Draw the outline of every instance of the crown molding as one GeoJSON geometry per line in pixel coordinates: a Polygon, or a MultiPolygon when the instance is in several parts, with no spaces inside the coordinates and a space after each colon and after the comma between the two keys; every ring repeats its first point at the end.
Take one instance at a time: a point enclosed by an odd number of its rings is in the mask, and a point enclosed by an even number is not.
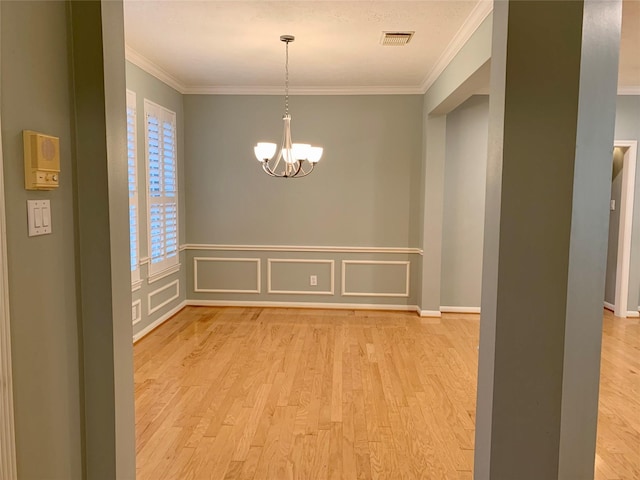
{"type": "MultiPolygon", "coordinates": [[[[182,94],[235,95],[284,95],[283,86],[187,86],[165,70],[129,46],[125,46],[125,58],[130,62],[182,94]]],[[[312,87],[290,87],[289,95],[408,95],[425,93],[420,86],[360,86],[312,87]]]]}
{"type": "Polygon", "coordinates": [[[618,95],[636,95],[640,96],[640,86],[622,86],[618,87],[618,95]]]}
{"type": "MultiPolygon", "coordinates": [[[[289,92],[290,95],[401,95],[422,94],[424,93],[419,86],[355,86],[351,87],[290,87],[289,92]]],[[[282,86],[275,87],[271,86],[194,86],[185,88],[183,94],[236,95],[284,95],[284,91],[282,86]]]]}
{"type": "Polygon", "coordinates": [[[481,24],[493,10],[493,2],[489,0],[480,0],[457,32],[449,44],[445,49],[432,69],[425,78],[420,87],[421,93],[425,93],[433,84],[466,43],[481,24]]]}
{"type": "Polygon", "coordinates": [[[172,75],[144,56],[127,45],[125,47],[125,59],[166,84],[180,93],[184,94],[186,90],[186,86],[172,75]]]}

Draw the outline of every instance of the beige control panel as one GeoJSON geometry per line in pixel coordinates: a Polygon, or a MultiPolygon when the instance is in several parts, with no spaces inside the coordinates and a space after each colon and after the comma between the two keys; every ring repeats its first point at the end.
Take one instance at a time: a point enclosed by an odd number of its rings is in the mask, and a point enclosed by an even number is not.
{"type": "Polygon", "coordinates": [[[28,130],[23,130],[24,156],[25,178],[25,188],[28,190],[52,190],[59,186],[60,163],[59,146],[59,138],[28,130]]]}

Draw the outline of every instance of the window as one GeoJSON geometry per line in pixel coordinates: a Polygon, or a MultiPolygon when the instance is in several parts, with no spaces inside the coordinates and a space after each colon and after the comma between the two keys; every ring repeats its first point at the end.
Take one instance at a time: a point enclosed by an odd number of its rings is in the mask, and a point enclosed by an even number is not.
{"type": "Polygon", "coordinates": [[[148,199],[149,265],[149,276],[153,275],[178,264],[178,229],[176,131],[176,114],[145,99],[145,123],[148,199]]]}
{"type": "Polygon", "coordinates": [[[139,217],[138,196],[137,149],[136,114],[136,94],[131,91],[127,91],[126,100],[127,124],[128,177],[129,207],[130,235],[130,262],[132,283],[139,282],[140,278],[139,257],[139,217]]]}

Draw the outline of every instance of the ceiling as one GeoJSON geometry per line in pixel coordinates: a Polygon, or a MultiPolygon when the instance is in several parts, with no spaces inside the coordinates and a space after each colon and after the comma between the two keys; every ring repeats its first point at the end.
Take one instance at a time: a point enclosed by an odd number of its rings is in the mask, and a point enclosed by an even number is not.
{"type": "MultiPolygon", "coordinates": [[[[255,1],[125,0],[125,28],[128,59],[185,93],[282,93],[285,47],[278,37],[283,34],[296,35],[296,41],[290,45],[290,80],[293,93],[423,93],[491,10],[492,3],[486,0],[374,1],[309,1],[255,1]],[[407,46],[381,46],[382,31],[416,31],[407,46]]],[[[640,88],[640,1],[625,0],[624,5],[619,86],[640,88]]]]}

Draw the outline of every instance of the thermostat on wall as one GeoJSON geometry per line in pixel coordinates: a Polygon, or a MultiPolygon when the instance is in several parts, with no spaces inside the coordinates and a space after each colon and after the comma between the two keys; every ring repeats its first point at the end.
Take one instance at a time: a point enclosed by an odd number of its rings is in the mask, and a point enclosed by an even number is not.
{"type": "Polygon", "coordinates": [[[60,158],[59,155],[59,138],[28,130],[23,130],[24,156],[25,180],[25,188],[28,190],[51,190],[59,187],[60,158]]]}

